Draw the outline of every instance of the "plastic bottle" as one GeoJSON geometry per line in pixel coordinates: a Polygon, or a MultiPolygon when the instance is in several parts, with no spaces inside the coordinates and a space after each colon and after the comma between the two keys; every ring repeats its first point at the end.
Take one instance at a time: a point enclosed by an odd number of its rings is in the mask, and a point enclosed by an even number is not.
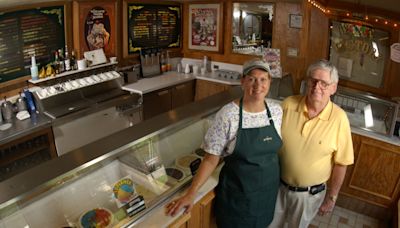
{"type": "Polygon", "coordinates": [[[163,73],[167,71],[167,67],[164,55],[164,53],[162,53],[161,56],[161,72],[163,73]]]}
{"type": "Polygon", "coordinates": [[[30,68],[32,80],[38,80],[38,68],[36,64],[36,61],[35,56],[34,54],[31,58],[31,66],[30,68]]]}
{"type": "Polygon", "coordinates": [[[166,69],[167,71],[171,71],[172,65],[171,67],[169,52],[168,50],[166,53],[166,69]]]}
{"type": "Polygon", "coordinates": [[[65,71],[70,71],[71,69],[71,67],[69,55],[67,45],[65,45],[65,56],[64,61],[65,71]]]}
{"type": "Polygon", "coordinates": [[[63,51],[64,50],[60,49],[58,50],[59,64],[59,73],[63,73],[65,70],[64,56],[63,51]]]}
{"type": "Polygon", "coordinates": [[[207,56],[204,56],[203,59],[203,66],[205,70],[205,72],[208,72],[208,60],[207,56]]]}
{"type": "Polygon", "coordinates": [[[33,97],[32,93],[28,90],[30,89],[25,88],[24,91],[23,91],[27,101],[28,110],[31,114],[32,113],[36,112],[36,108],[33,97]]]}

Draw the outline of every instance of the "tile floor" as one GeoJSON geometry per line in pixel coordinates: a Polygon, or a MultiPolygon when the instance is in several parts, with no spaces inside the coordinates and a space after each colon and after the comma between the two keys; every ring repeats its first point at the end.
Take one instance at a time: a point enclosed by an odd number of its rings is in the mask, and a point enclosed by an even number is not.
{"type": "Polygon", "coordinates": [[[336,206],[332,213],[324,216],[316,216],[311,224],[308,228],[379,228],[390,227],[383,222],[377,219],[361,214],[336,206]]]}

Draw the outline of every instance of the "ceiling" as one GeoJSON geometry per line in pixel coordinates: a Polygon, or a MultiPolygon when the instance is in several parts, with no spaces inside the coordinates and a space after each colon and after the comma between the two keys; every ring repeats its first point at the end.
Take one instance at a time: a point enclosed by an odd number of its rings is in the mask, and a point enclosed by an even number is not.
{"type": "Polygon", "coordinates": [[[400,12],[400,1],[398,0],[339,0],[341,1],[335,0],[325,0],[325,3],[326,1],[328,5],[333,3],[342,1],[343,2],[353,3],[354,5],[358,5],[362,8],[363,6],[367,6],[371,7],[378,8],[390,11],[399,12],[400,12]]]}
{"type": "MultiPolygon", "coordinates": [[[[338,7],[342,9],[347,9],[352,10],[350,9],[361,11],[365,11],[370,12],[372,8],[377,9],[381,9],[383,14],[385,14],[381,16],[388,16],[396,18],[400,19],[400,0],[315,0],[319,2],[324,6],[335,8],[338,7]],[[385,12],[385,11],[389,13],[389,16],[385,12]]],[[[55,2],[60,0],[0,0],[0,9],[18,6],[35,3],[46,2],[55,2]]],[[[190,0],[172,0],[179,2],[194,2],[196,1],[190,0]]],[[[300,2],[303,0],[283,0],[286,2],[300,2]]],[[[269,2],[275,2],[281,0],[272,0],[269,2]]],[[[262,2],[259,0],[254,0],[254,2],[262,2]]],[[[66,0],[71,1],[73,0],[66,0]]]]}
{"type": "Polygon", "coordinates": [[[354,11],[368,15],[374,15],[394,19],[400,20],[400,0],[316,0],[324,6],[328,8],[341,9],[345,10],[354,11]]]}

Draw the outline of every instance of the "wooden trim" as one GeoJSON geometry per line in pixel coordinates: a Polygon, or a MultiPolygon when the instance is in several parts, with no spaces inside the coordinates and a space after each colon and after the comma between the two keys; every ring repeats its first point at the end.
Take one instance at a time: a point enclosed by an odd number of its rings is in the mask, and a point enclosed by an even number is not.
{"type": "Polygon", "coordinates": [[[210,191],[209,194],[208,192],[206,196],[204,196],[200,202],[200,205],[203,206],[207,206],[215,197],[216,196],[214,190],[210,191]]]}
{"type": "Polygon", "coordinates": [[[170,228],[176,228],[185,227],[187,226],[183,226],[190,220],[191,216],[191,213],[187,213],[185,214],[185,213],[183,214],[171,224],[167,227],[170,228]]]}

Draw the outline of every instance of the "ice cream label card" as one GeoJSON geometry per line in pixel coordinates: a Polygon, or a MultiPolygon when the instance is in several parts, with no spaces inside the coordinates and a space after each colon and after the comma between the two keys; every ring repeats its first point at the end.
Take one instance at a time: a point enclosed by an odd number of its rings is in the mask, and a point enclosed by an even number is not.
{"type": "Polygon", "coordinates": [[[132,200],[136,197],[136,193],[134,184],[132,180],[132,179],[126,177],[122,179],[121,179],[114,184],[113,191],[113,195],[116,200],[118,208],[119,207],[121,207],[126,204],[132,200]]]}

